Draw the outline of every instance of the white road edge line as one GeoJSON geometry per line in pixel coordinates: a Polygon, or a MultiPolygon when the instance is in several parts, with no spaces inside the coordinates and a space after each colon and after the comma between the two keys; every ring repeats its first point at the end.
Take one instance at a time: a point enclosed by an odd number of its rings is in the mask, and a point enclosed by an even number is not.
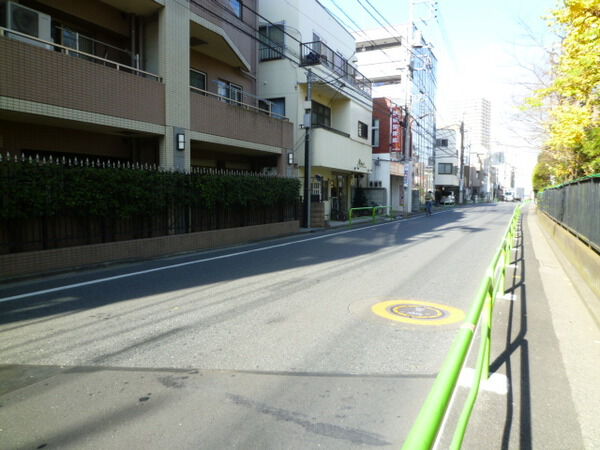
{"type": "MultiPolygon", "coordinates": [[[[397,224],[422,218],[426,216],[418,216],[398,221],[392,221],[360,228],[356,228],[299,240],[253,249],[212,257],[154,268],[135,272],[78,283],[61,286],[54,288],[36,291],[3,298],[0,298],[0,303],[22,299],[38,295],[46,294],[80,287],[92,285],[115,280],[125,278],[166,270],[217,260],[229,258],[246,254],[264,251],[276,248],[288,246],[306,242],[354,232],[366,229],[379,227],[392,224],[397,224]]],[[[435,213],[438,214],[444,213],[448,211],[443,211],[435,213]]]]}

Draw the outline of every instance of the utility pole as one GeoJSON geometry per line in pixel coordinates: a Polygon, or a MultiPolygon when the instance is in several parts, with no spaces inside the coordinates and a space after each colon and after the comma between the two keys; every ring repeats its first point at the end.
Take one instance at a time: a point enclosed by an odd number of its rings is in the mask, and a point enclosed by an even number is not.
{"type": "Polygon", "coordinates": [[[460,170],[459,193],[459,202],[461,205],[464,201],[464,121],[460,121],[460,170]]]}
{"type": "MultiPolygon", "coordinates": [[[[304,225],[306,228],[310,228],[311,222],[311,188],[310,184],[311,178],[310,138],[310,134],[312,123],[311,107],[305,110],[304,122],[305,136],[305,147],[304,170],[304,225]]],[[[307,103],[311,105],[312,99],[312,72],[309,68],[306,75],[307,79],[307,103]]]]}
{"type": "Polygon", "coordinates": [[[412,157],[411,140],[412,138],[410,120],[411,89],[412,79],[411,66],[412,56],[413,12],[413,0],[408,0],[408,19],[406,39],[407,53],[406,51],[408,61],[406,71],[404,91],[405,101],[405,116],[404,154],[405,158],[404,167],[404,189],[403,216],[406,217],[412,212],[412,184],[413,179],[412,170],[412,157]]]}

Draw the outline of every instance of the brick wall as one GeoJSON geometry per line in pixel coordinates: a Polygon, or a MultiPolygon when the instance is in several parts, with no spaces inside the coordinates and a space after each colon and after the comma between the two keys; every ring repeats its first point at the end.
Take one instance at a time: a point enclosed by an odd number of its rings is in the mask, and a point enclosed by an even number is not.
{"type": "Polygon", "coordinates": [[[234,228],[195,233],[91,245],[23,253],[0,255],[0,280],[23,276],[36,275],[102,263],[150,258],[182,252],[210,249],[291,234],[299,231],[299,221],[289,221],[262,225],[234,228]]]}
{"type": "Polygon", "coordinates": [[[78,58],[13,40],[8,38],[0,38],[0,96],[13,98],[95,113],[162,125],[165,123],[165,86],[158,82],[78,58]]]}

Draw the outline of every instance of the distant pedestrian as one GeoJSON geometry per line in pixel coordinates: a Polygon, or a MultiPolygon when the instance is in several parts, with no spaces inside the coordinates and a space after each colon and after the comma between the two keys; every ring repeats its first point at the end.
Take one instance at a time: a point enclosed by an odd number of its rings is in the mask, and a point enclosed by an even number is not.
{"type": "Polygon", "coordinates": [[[434,196],[433,195],[432,191],[428,191],[426,195],[425,196],[426,212],[429,217],[432,213],[432,205],[434,196]]]}

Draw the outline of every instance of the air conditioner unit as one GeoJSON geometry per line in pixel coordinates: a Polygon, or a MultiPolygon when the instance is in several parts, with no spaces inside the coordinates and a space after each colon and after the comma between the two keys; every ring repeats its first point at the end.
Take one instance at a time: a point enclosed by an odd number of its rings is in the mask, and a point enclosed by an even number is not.
{"type": "MultiPolygon", "coordinates": [[[[51,17],[48,15],[8,0],[7,2],[0,4],[0,25],[8,29],[50,42],[52,41],[51,34],[51,17]]],[[[52,49],[51,45],[45,44],[18,34],[7,32],[9,38],[45,48],[52,49]]]]}

